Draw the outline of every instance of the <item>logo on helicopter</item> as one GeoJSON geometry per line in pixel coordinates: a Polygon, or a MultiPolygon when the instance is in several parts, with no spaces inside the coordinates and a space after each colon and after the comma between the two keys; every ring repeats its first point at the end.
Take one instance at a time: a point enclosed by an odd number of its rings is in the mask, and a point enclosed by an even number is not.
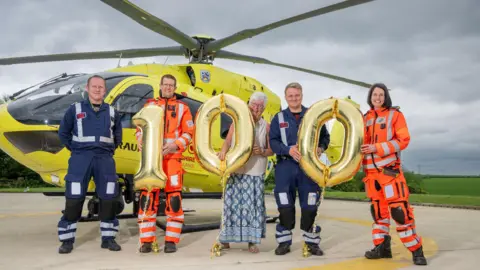
{"type": "Polygon", "coordinates": [[[208,83],[210,81],[211,75],[210,77],[210,72],[207,70],[201,70],[200,73],[201,79],[204,83],[208,83]]]}

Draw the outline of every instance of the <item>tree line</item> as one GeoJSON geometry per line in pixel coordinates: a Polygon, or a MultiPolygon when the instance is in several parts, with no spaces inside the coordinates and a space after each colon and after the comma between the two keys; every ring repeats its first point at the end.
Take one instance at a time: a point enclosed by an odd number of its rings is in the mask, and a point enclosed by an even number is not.
{"type": "Polygon", "coordinates": [[[39,175],[39,174],[19,163],[13,159],[1,150],[0,151],[0,188],[11,188],[34,187],[47,187],[51,186],[44,182],[39,175]]]}

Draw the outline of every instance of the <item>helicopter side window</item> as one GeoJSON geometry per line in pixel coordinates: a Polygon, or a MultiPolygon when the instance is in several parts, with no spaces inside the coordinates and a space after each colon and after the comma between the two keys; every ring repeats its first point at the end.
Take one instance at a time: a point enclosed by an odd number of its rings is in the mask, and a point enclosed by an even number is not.
{"type": "Polygon", "coordinates": [[[121,116],[122,128],[134,128],[132,121],[132,117],[142,109],[147,100],[153,98],[153,87],[148,84],[134,84],[125,89],[122,94],[119,95],[112,104],[121,116]]]}
{"type": "MultiPolygon", "coordinates": [[[[221,119],[220,138],[225,139],[228,133],[229,128],[232,122],[232,120],[226,113],[222,113],[221,115],[221,119]]],[[[202,104],[202,103],[192,99],[185,97],[181,99],[181,100],[187,104],[192,114],[192,118],[195,119],[197,111],[202,104]]]]}

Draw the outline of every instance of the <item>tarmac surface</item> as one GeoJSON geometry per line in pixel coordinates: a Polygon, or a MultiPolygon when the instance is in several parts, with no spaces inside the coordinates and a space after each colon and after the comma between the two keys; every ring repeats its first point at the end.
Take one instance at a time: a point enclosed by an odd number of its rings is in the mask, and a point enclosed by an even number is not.
{"type": "MultiPolygon", "coordinates": [[[[99,248],[101,243],[98,222],[79,222],[75,247],[71,254],[57,254],[59,245],[56,228],[64,203],[64,197],[46,197],[41,194],[14,194],[2,193],[0,197],[0,269],[168,269],[277,269],[383,269],[479,269],[476,261],[480,256],[480,211],[472,210],[414,206],[417,223],[417,232],[424,238],[424,250],[429,266],[413,266],[409,251],[401,243],[395,231],[395,225],[391,227],[393,258],[371,261],[363,258],[364,251],[372,247],[370,230],[372,222],[368,203],[331,200],[323,200],[317,219],[322,227],[322,246],[325,256],[302,258],[302,240],[298,227],[300,223],[298,212],[292,252],[283,256],[275,256],[275,223],[267,224],[267,238],[259,245],[260,253],[256,254],[249,253],[246,244],[231,244],[231,249],[222,253],[220,257],[211,257],[210,249],[214,243],[219,231],[215,230],[183,234],[177,252],[172,254],[159,253],[143,254],[138,253],[138,231],[135,219],[122,219],[120,223],[120,231],[116,241],[122,246],[122,251],[114,252],[99,248]]],[[[197,210],[187,214],[186,222],[218,221],[221,213],[220,200],[194,199],[184,200],[184,207],[197,210]]],[[[266,203],[269,214],[277,215],[273,196],[266,196],[266,203]]],[[[159,243],[163,249],[163,231],[158,229],[159,243]]],[[[127,204],[125,212],[131,211],[131,204],[127,204]]],[[[160,216],[159,221],[166,220],[160,216]]]]}

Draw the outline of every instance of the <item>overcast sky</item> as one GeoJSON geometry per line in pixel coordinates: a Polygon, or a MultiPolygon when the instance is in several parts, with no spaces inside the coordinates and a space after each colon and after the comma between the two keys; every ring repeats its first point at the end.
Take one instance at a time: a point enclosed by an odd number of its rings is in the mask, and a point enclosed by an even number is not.
{"type": "MultiPolygon", "coordinates": [[[[370,83],[381,81],[394,90],[391,94],[395,105],[399,105],[407,120],[412,138],[410,146],[403,154],[405,164],[409,169],[426,173],[451,174],[480,174],[480,28],[480,2],[476,0],[379,0],[320,16],[279,28],[225,48],[230,51],[266,58],[273,61],[320,71],[370,83]]],[[[0,18],[1,32],[0,57],[7,57],[59,53],[171,46],[179,45],[173,41],[149,30],[97,0],[68,1],[68,8],[65,0],[17,1],[1,1],[0,8],[3,14],[0,18]]],[[[255,28],[291,16],[334,3],[339,0],[304,0],[300,1],[266,0],[223,1],[219,0],[183,0],[169,1],[135,0],[134,3],[189,35],[206,34],[218,39],[246,28],[255,28]]],[[[344,97],[348,95],[360,103],[363,113],[367,110],[366,97],[367,89],[313,75],[271,66],[217,59],[215,64],[231,71],[255,77],[283,98],[283,88],[290,81],[299,81],[304,87],[304,105],[309,106],[314,102],[331,96],[344,97]]],[[[11,93],[62,73],[93,72],[116,67],[118,60],[78,61],[0,66],[0,93],[11,93]]],[[[165,63],[166,57],[133,59],[133,63],[150,62],[165,63]]],[[[169,57],[168,64],[185,63],[184,57],[169,57]]]]}

